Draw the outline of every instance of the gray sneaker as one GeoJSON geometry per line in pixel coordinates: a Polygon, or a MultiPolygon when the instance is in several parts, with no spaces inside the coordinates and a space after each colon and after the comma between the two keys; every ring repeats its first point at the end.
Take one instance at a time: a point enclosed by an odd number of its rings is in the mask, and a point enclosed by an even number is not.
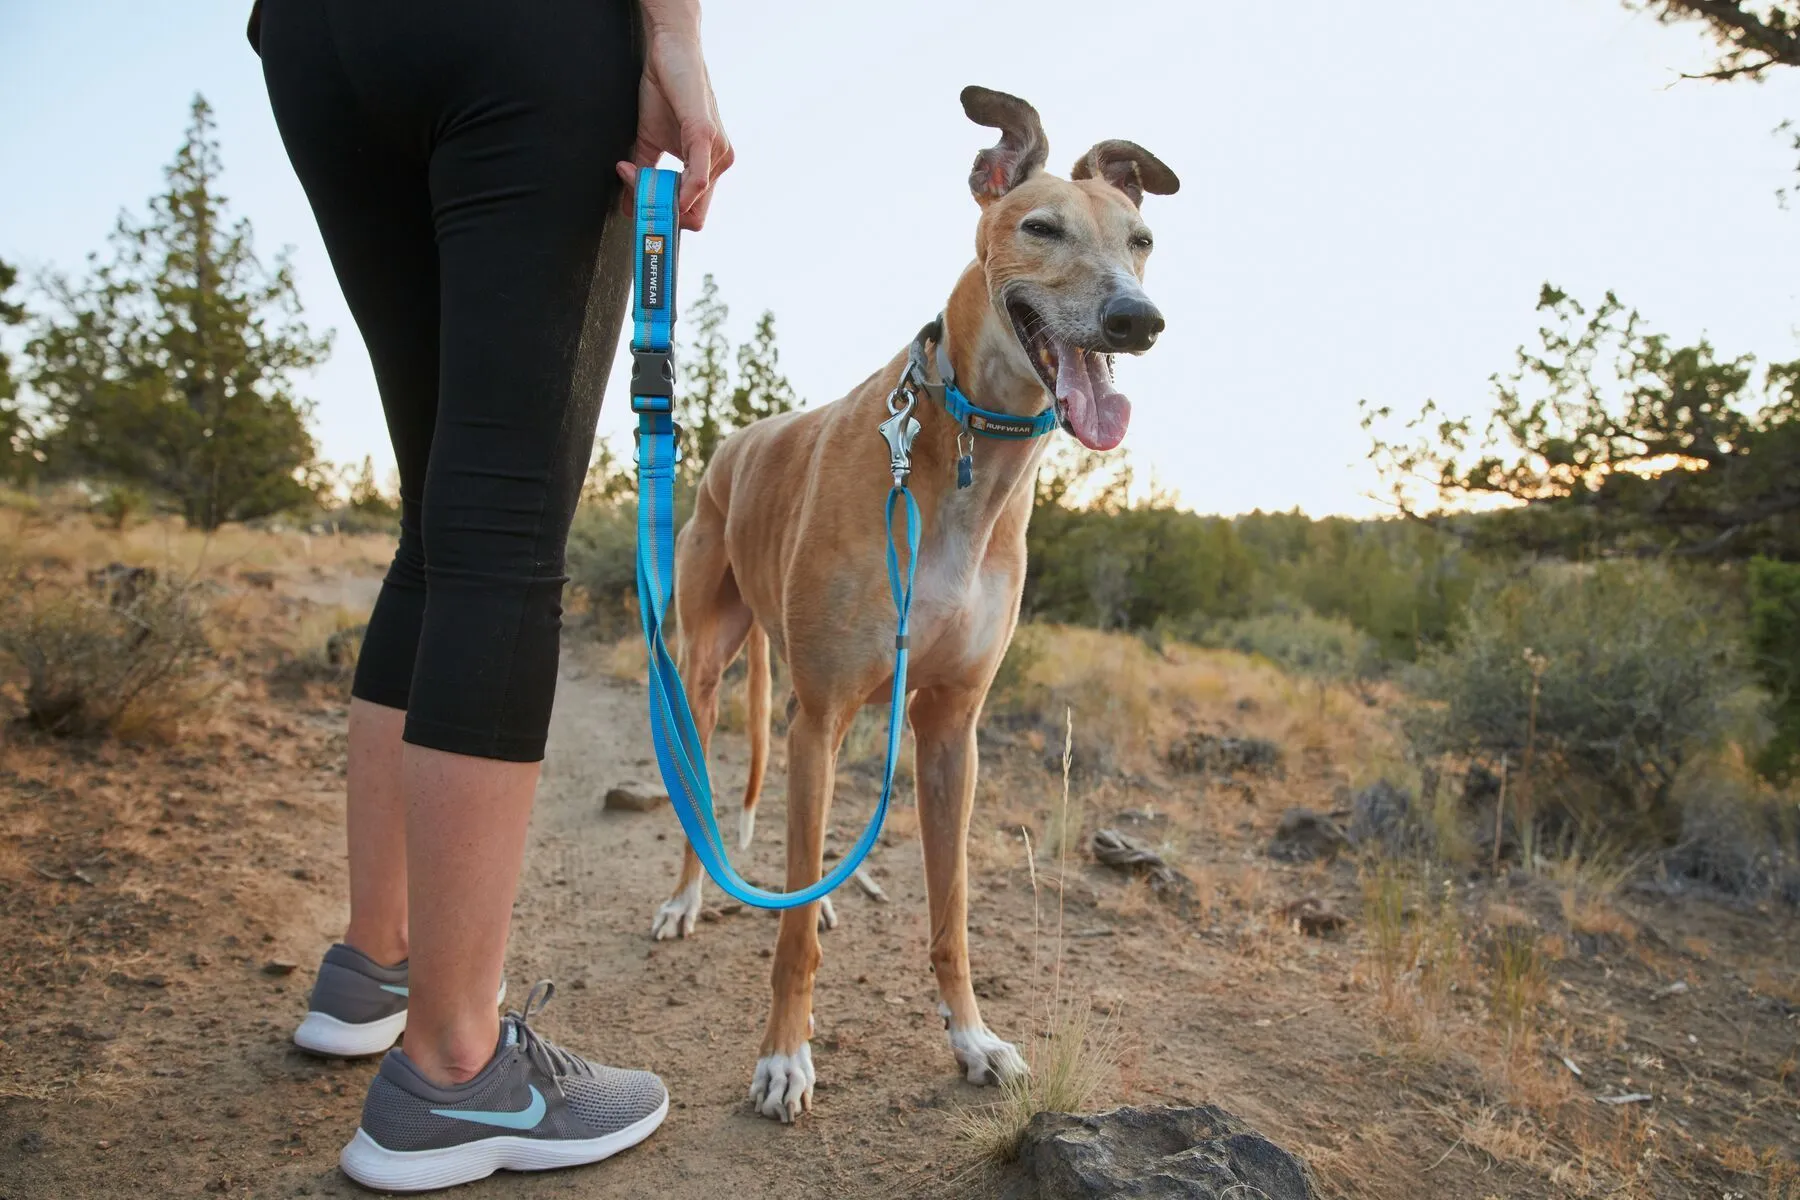
{"type": "Polygon", "coordinates": [[[367,1094],[358,1131],[340,1154],[341,1169],[359,1184],[382,1191],[415,1191],[442,1188],[483,1178],[498,1170],[541,1170],[598,1162],[647,1138],[665,1119],[670,1101],[661,1080],[653,1073],[598,1066],[549,1042],[528,1027],[528,1015],[543,1008],[555,990],[547,980],[532,988],[523,1013],[506,1013],[494,1059],[470,1082],[447,1089],[427,1081],[400,1048],[388,1052],[367,1094]]]}
{"type": "Polygon", "coordinates": [[[384,967],[348,945],[338,943],[329,948],[323,958],[308,1004],[308,1013],[293,1035],[298,1047],[316,1054],[337,1057],[358,1057],[382,1053],[394,1044],[406,1025],[408,998],[408,966],[406,962],[384,967]]]}
{"type": "MultiPolygon", "coordinates": [[[[408,1001],[408,962],[385,967],[344,943],[333,944],[323,957],[308,1004],[309,1011],[292,1036],[297,1046],[314,1054],[343,1058],[369,1056],[385,1052],[397,1041],[406,1024],[408,1001]]],[[[502,980],[497,1003],[504,1001],[506,988],[502,980]]]]}

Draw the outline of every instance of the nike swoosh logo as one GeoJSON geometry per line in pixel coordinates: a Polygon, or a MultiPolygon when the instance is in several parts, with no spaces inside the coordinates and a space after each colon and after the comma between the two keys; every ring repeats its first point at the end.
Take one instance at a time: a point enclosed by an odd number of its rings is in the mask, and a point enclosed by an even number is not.
{"type": "Polygon", "coordinates": [[[542,1120],[547,1108],[544,1098],[535,1086],[530,1086],[531,1102],[523,1109],[515,1112],[447,1109],[430,1109],[434,1115],[485,1125],[516,1130],[528,1130],[533,1128],[542,1120]]]}
{"type": "Polygon", "coordinates": [[[409,996],[409,987],[402,985],[398,985],[380,984],[379,987],[383,990],[401,996],[409,996]]]}

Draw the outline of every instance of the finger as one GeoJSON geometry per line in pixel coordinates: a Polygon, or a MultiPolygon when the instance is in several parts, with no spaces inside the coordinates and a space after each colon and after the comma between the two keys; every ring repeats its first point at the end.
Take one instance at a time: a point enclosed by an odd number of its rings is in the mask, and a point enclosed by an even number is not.
{"type": "Polygon", "coordinates": [[[718,181],[725,171],[731,167],[735,161],[735,149],[721,136],[713,151],[711,167],[711,177],[708,188],[698,199],[692,211],[695,229],[699,228],[704,222],[710,210],[710,205],[715,194],[718,181]]]}
{"type": "Polygon", "coordinates": [[[713,166],[713,144],[721,135],[711,125],[704,122],[694,122],[684,127],[682,152],[683,172],[678,206],[681,212],[682,228],[698,230],[703,222],[706,210],[704,202],[712,186],[713,166]]]}

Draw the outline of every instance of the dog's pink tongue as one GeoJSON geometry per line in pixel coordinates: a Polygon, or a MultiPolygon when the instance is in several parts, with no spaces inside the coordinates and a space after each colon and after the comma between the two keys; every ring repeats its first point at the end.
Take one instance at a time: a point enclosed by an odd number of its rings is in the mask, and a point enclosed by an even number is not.
{"type": "Polygon", "coordinates": [[[1109,371],[1102,357],[1064,344],[1057,346],[1058,366],[1056,397],[1063,404],[1065,417],[1072,432],[1084,446],[1097,451],[1105,451],[1116,447],[1125,436],[1130,416],[1130,400],[1112,387],[1109,371]]]}

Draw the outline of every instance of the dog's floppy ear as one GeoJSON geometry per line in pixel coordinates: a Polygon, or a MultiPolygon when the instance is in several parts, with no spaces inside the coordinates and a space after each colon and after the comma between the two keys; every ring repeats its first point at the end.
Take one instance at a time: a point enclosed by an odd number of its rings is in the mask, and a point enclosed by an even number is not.
{"type": "Polygon", "coordinates": [[[1123,192],[1136,207],[1141,207],[1143,193],[1163,195],[1176,193],[1180,183],[1174,172],[1147,150],[1129,140],[1109,139],[1096,144],[1073,166],[1071,179],[1098,178],[1123,192]]]}
{"type": "Polygon", "coordinates": [[[978,154],[970,178],[971,190],[978,201],[985,203],[1003,196],[1044,165],[1047,159],[1047,143],[1038,114],[1030,104],[1012,95],[977,86],[968,86],[961,92],[961,101],[967,117],[979,124],[999,129],[1002,135],[999,144],[978,154]]]}

